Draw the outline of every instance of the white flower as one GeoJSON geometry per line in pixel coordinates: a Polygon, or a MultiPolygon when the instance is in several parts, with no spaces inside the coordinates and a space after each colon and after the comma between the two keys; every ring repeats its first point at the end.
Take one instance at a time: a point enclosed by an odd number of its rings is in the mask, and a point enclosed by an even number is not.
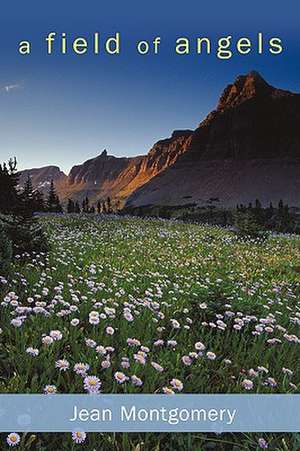
{"type": "Polygon", "coordinates": [[[48,395],[52,394],[56,394],[57,393],[57,389],[55,385],[46,385],[44,388],[44,393],[48,395]]]}
{"type": "Polygon", "coordinates": [[[195,345],[195,349],[198,351],[204,351],[206,347],[202,342],[196,342],[195,345]]]}
{"type": "Polygon", "coordinates": [[[82,431],[72,432],[72,439],[76,444],[80,444],[83,443],[86,439],[86,433],[82,431]]]}
{"type": "Polygon", "coordinates": [[[170,381],[170,384],[174,389],[178,391],[182,391],[183,387],[183,383],[178,379],[174,378],[170,381]]]}
{"type": "Polygon", "coordinates": [[[123,373],[119,371],[117,371],[114,375],[115,380],[120,384],[124,383],[124,381],[125,383],[127,379],[128,381],[128,377],[123,373]]]}
{"type": "Polygon", "coordinates": [[[252,390],[254,386],[253,382],[252,381],[248,379],[244,379],[241,383],[242,387],[246,390],[252,390]]]}
{"type": "Polygon", "coordinates": [[[61,371],[65,371],[69,369],[70,365],[68,361],[64,359],[62,359],[55,362],[55,367],[59,369],[61,371]]]}
{"type": "Polygon", "coordinates": [[[206,354],[207,358],[210,360],[215,360],[216,358],[216,354],[212,352],[208,351],[206,354]]]}
{"type": "Polygon", "coordinates": [[[26,353],[34,357],[39,355],[39,350],[32,347],[28,347],[26,350],[26,353]]]}
{"type": "Polygon", "coordinates": [[[106,333],[109,335],[113,335],[115,332],[114,328],[110,326],[106,327],[106,333]]]}
{"type": "Polygon", "coordinates": [[[151,365],[155,370],[159,372],[163,372],[164,370],[164,368],[160,365],[157,363],[153,361],[152,360],[151,365]]]}
{"type": "Polygon", "coordinates": [[[12,432],[7,437],[7,441],[8,445],[13,447],[18,445],[20,442],[20,437],[18,433],[12,432]]]}
{"type": "Polygon", "coordinates": [[[54,341],[60,341],[62,338],[62,333],[58,330],[52,330],[49,335],[50,335],[51,339],[52,337],[54,341]]]}
{"type": "Polygon", "coordinates": [[[47,346],[51,345],[53,342],[54,341],[52,337],[48,336],[44,336],[43,338],[42,336],[42,343],[47,346]]]}
{"type": "Polygon", "coordinates": [[[142,380],[138,377],[136,375],[132,375],[131,378],[132,384],[136,386],[142,386],[143,384],[142,380]]]}

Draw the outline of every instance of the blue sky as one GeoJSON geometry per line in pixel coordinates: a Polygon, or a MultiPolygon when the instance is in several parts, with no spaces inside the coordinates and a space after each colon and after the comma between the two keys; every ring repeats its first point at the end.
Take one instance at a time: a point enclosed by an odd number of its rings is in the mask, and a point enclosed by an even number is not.
{"type": "Polygon", "coordinates": [[[91,0],[87,2],[54,0],[50,3],[28,0],[21,3],[14,1],[3,7],[0,19],[0,161],[16,155],[19,162],[19,169],[56,164],[66,171],[73,165],[95,156],[106,147],[110,154],[118,156],[144,154],[159,139],[170,135],[174,129],[195,127],[215,105],[224,87],[238,75],[256,69],[273,85],[299,92],[300,47],[298,34],[300,9],[296,1],[282,2],[265,0],[262,5],[260,1],[244,2],[239,1],[215,2],[155,0],[147,2],[133,0],[109,2],[91,0]],[[254,39],[260,30],[266,37],[279,36],[283,39],[284,50],[281,56],[259,55],[235,56],[229,60],[220,61],[212,54],[208,56],[201,55],[177,56],[174,51],[174,42],[178,36],[189,36],[194,43],[196,37],[209,36],[214,43],[215,37],[231,35],[235,37],[249,36],[254,39]],[[95,55],[89,52],[85,56],[63,55],[46,55],[44,38],[49,31],[66,32],[69,37],[83,36],[90,39],[94,32],[100,32],[100,39],[108,37],[117,31],[121,32],[121,54],[117,56],[95,55]],[[152,39],[157,35],[161,36],[160,54],[141,56],[136,53],[135,44],[138,39],[152,39]],[[17,51],[17,43],[25,38],[32,42],[31,56],[20,56],[17,51]]]}

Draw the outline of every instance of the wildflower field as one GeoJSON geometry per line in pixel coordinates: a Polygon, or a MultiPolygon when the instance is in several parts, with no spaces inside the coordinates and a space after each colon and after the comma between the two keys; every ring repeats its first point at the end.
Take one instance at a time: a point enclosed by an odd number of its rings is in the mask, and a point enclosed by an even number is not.
{"type": "MultiPolygon", "coordinates": [[[[50,243],[50,253],[15,257],[13,273],[8,278],[0,277],[1,308],[0,319],[0,393],[100,393],[164,393],[168,395],[186,393],[300,393],[300,236],[271,236],[266,240],[240,239],[233,232],[216,227],[159,220],[88,216],[54,216],[41,219],[50,243]]],[[[253,450],[267,448],[277,450],[300,450],[299,434],[128,434],[51,434],[23,435],[2,436],[1,451],[17,445],[19,449],[36,450],[106,449],[127,450],[253,450]]]]}

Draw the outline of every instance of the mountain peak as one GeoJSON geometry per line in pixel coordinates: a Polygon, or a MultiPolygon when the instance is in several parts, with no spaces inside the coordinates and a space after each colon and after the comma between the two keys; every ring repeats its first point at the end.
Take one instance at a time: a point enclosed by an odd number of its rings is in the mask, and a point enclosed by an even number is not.
{"type": "Polygon", "coordinates": [[[239,105],[245,101],[257,96],[267,95],[275,89],[269,85],[257,71],[252,71],[245,75],[241,75],[237,77],[233,84],[229,84],[225,89],[221,95],[217,109],[218,111],[226,109],[235,106],[239,105]]]}
{"type": "Polygon", "coordinates": [[[101,154],[100,156],[102,157],[106,157],[108,154],[106,149],[104,149],[101,154]]]}

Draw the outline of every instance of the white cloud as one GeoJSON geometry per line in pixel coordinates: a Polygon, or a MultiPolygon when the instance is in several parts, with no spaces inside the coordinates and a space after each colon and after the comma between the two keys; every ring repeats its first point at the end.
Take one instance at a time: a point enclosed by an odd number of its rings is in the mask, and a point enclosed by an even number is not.
{"type": "Polygon", "coordinates": [[[9,93],[11,91],[16,90],[21,88],[21,85],[19,84],[7,84],[9,85],[2,86],[0,89],[1,92],[4,92],[9,93]]]}

